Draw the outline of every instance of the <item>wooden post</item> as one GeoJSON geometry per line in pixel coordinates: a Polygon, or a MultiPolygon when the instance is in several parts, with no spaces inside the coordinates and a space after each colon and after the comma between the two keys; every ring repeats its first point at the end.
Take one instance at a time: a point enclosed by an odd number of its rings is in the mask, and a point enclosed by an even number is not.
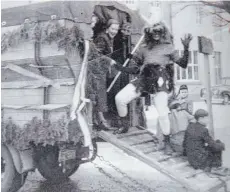
{"type": "Polygon", "coordinates": [[[205,82],[207,93],[207,98],[206,96],[208,106],[209,120],[209,126],[210,134],[214,137],[213,117],[212,108],[212,95],[211,90],[210,73],[209,58],[209,54],[212,54],[213,50],[213,45],[211,39],[206,38],[206,37],[201,36],[197,38],[199,39],[198,40],[199,52],[204,54],[204,58],[205,72],[205,82]]]}
{"type": "Polygon", "coordinates": [[[205,82],[206,80],[205,84],[207,92],[207,98],[206,96],[207,101],[209,117],[209,127],[210,133],[214,138],[214,134],[213,119],[212,102],[212,97],[211,84],[210,73],[209,56],[208,54],[204,54],[204,58],[205,72],[205,82]]]}

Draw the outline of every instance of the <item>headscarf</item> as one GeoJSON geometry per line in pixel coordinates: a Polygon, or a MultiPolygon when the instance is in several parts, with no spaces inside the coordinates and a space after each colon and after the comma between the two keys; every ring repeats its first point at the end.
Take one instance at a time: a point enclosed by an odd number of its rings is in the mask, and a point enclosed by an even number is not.
{"type": "Polygon", "coordinates": [[[120,24],[117,20],[113,19],[109,19],[107,23],[106,22],[106,26],[107,30],[112,24],[115,24],[120,25],[120,24]]]}

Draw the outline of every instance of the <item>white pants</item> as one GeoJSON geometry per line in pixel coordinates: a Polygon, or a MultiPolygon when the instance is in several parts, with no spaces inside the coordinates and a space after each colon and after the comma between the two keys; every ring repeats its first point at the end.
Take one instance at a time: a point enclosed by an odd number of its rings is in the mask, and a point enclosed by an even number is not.
{"type": "MultiPolygon", "coordinates": [[[[170,124],[168,114],[169,114],[168,103],[168,95],[166,92],[160,91],[162,92],[157,92],[154,97],[154,103],[159,115],[159,119],[158,117],[160,127],[164,135],[169,135],[170,133],[170,124]]],[[[130,83],[121,90],[115,97],[115,101],[118,113],[120,117],[124,117],[127,115],[128,111],[127,105],[133,100],[139,97],[141,94],[140,92],[136,92],[136,87],[132,84],[130,83]]]]}

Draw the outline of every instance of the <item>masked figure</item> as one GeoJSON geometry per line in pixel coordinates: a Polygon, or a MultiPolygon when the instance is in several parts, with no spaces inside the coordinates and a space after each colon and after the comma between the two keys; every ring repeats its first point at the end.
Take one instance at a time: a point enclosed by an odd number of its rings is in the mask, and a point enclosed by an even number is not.
{"type": "Polygon", "coordinates": [[[183,40],[182,38],[182,43],[184,46],[184,54],[181,59],[174,47],[173,42],[172,36],[166,26],[161,22],[155,24],[151,27],[149,27],[144,30],[145,36],[145,40],[144,44],[137,52],[132,59],[132,63],[133,67],[131,68],[120,67],[119,70],[130,73],[134,74],[138,74],[137,78],[132,81],[117,94],[115,98],[117,109],[120,117],[121,123],[121,127],[115,133],[124,133],[128,131],[128,126],[125,125],[125,121],[124,119],[128,113],[127,106],[133,99],[137,98],[144,92],[155,94],[154,99],[155,106],[158,112],[159,116],[159,123],[162,131],[164,135],[164,147],[167,153],[171,152],[169,137],[170,131],[170,124],[168,115],[169,111],[168,106],[168,93],[172,91],[174,87],[173,78],[174,75],[173,70],[173,63],[176,63],[183,68],[187,68],[189,52],[188,50],[190,42],[192,38],[191,35],[187,35],[183,40]]]}

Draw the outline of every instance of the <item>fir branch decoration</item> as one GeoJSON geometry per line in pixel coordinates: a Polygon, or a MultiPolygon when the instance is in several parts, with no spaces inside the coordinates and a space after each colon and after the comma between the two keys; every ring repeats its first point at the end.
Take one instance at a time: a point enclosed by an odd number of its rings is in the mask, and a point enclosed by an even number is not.
{"type": "Polygon", "coordinates": [[[75,24],[70,30],[66,29],[67,30],[63,29],[64,34],[60,40],[58,42],[58,48],[61,49],[65,49],[66,52],[70,52],[73,49],[79,49],[81,57],[84,53],[84,37],[83,33],[77,25],[75,24]]]}
{"type": "Polygon", "coordinates": [[[69,143],[71,142],[75,144],[80,143],[83,136],[83,134],[77,121],[74,121],[66,126],[68,122],[67,118],[63,116],[56,121],[52,122],[50,120],[46,120],[42,121],[36,117],[32,118],[32,120],[25,124],[23,128],[18,126],[13,122],[12,118],[9,118],[6,122],[2,123],[2,131],[1,133],[2,143],[4,143],[12,145],[16,148],[22,150],[30,147],[31,142],[32,143],[37,146],[38,145],[44,145],[42,146],[50,145],[54,145],[60,143],[69,143]]]}
{"type": "Polygon", "coordinates": [[[21,43],[32,41],[39,41],[44,44],[50,44],[53,42],[57,43],[59,49],[63,49],[67,51],[67,52],[72,50],[73,49],[79,49],[81,53],[81,55],[83,55],[84,47],[84,35],[79,26],[76,24],[71,28],[70,29],[64,26],[61,26],[59,20],[53,19],[45,23],[33,22],[28,21],[24,23],[18,28],[16,30],[5,32],[7,33],[2,34],[1,48],[1,52],[4,53],[8,48],[15,47],[21,43]]]}

